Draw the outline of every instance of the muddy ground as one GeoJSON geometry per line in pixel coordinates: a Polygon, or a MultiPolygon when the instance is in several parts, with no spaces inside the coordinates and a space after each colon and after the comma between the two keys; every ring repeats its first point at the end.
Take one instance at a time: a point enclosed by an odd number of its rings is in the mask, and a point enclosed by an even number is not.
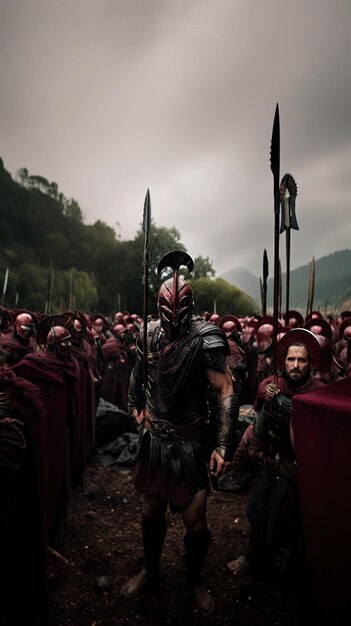
{"type": "Polygon", "coordinates": [[[245,513],[249,492],[212,492],[208,500],[208,518],[214,536],[204,570],[204,579],[215,600],[215,609],[212,615],[205,617],[195,609],[187,586],[183,556],[183,527],[180,517],[167,512],[168,531],[162,557],[162,578],[159,590],[131,601],[121,594],[121,586],[129,576],[138,570],[142,562],[142,548],[140,536],[141,501],[134,489],[134,468],[114,470],[102,466],[96,458],[87,467],[83,488],[73,491],[69,509],[64,544],[59,551],[64,560],[50,554],[48,565],[48,583],[50,626],[106,626],[136,624],[147,626],[175,625],[182,626],[205,624],[227,626],[291,626],[311,622],[309,615],[299,598],[286,585],[281,570],[271,576],[252,579],[235,577],[227,567],[227,563],[244,551],[248,537],[248,525],[245,513]]]}

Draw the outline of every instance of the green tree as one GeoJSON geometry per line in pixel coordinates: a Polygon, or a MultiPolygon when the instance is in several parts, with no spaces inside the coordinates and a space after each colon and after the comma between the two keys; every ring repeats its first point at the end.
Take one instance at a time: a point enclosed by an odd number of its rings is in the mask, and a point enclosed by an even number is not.
{"type": "Polygon", "coordinates": [[[76,308],[85,311],[94,310],[98,301],[98,292],[91,277],[85,272],[78,272],[73,269],[73,282],[72,279],[72,268],[68,271],[54,271],[52,308],[52,313],[68,310],[70,302],[76,308]]]}
{"type": "Polygon", "coordinates": [[[52,259],[55,268],[64,269],[69,268],[72,264],[72,247],[69,241],[65,235],[59,232],[51,232],[44,236],[42,243],[38,252],[39,259],[43,264],[48,265],[52,259]]]}
{"type": "Polygon", "coordinates": [[[72,198],[66,202],[64,210],[64,214],[68,217],[77,222],[82,223],[83,221],[83,216],[82,211],[77,201],[72,198]]]}
{"type": "Polygon", "coordinates": [[[56,182],[52,181],[49,185],[48,192],[53,198],[58,199],[58,185],[56,182]]]}
{"type": "Polygon", "coordinates": [[[194,259],[194,278],[198,279],[201,278],[214,278],[216,273],[213,267],[212,261],[210,261],[209,257],[205,257],[199,256],[194,259]]]}
{"type": "Polygon", "coordinates": [[[106,241],[116,241],[116,234],[114,229],[108,225],[104,221],[98,220],[94,223],[95,224],[87,226],[87,227],[96,243],[102,244],[106,241]]]}
{"type": "Polygon", "coordinates": [[[28,174],[28,169],[24,167],[23,167],[19,169],[17,173],[20,180],[20,184],[25,187],[28,183],[28,178],[29,172],[28,174]]]}
{"type": "Polygon", "coordinates": [[[246,294],[233,285],[229,283],[222,278],[215,279],[201,278],[192,281],[196,313],[201,314],[204,310],[213,311],[213,304],[216,300],[216,305],[217,313],[222,316],[231,314],[239,316],[246,315],[253,315],[256,311],[257,307],[254,301],[246,294]]]}
{"type": "Polygon", "coordinates": [[[17,268],[15,275],[12,279],[11,289],[13,300],[16,293],[19,293],[19,305],[23,308],[35,311],[35,310],[44,312],[47,292],[47,275],[45,270],[39,266],[32,264],[26,262],[17,268]]]}
{"type": "Polygon", "coordinates": [[[50,184],[48,180],[42,176],[32,175],[27,178],[30,187],[35,187],[44,193],[49,193],[49,190],[50,184]]]}

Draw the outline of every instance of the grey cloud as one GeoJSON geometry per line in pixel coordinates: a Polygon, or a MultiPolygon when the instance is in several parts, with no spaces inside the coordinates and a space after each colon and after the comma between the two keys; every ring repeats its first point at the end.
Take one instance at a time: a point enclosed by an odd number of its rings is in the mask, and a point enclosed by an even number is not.
{"type": "Polygon", "coordinates": [[[242,264],[255,273],[260,273],[263,248],[273,248],[273,203],[269,151],[275,104],[279,102],[281,121],[281,174],[290,171],[296,177],[299,190],[297,205],[301,230],[292,239],[292,267],[309,262],[312,254],[321,255],[348,246],[347,225],[350,191],[350,123],[351,87],[349,64],[351,45],[349,34],[351,4],[345,0],[311,2],[279,0],[236,2],[221,0],[178,2],[171,0],[114,0],[49,3],[43,0],[29,2],[2,0],[0,11],[0,73],[2,85],[1,158],[13,173],[21,166],[57,181],[65,195],[77,198],[89,223],[99,218],[114,226],[119,221],[123,238],[133,238],[140,224],[146,188],[151,190],[153,216],[157,226],[175,226],[192,255],[210,256],[219,274],[242,264]],[[316,234],[316,219],[320,227],[316,234]]]}

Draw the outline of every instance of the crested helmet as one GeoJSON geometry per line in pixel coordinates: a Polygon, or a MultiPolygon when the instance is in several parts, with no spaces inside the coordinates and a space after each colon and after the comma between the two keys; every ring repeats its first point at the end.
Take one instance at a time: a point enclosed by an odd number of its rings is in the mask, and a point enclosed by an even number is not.
{"type": "Polygon", "coordinates": [[[62,356],[66,357],[70,355],[70,351],[71,341],[70,342],[71,335],[69,331],[66,327],[62,326],[52,326],[49,331],[47,335],[47,343],[49,350],[55,350],[62,356]]]}
{"type": "Polygon", "coordinates": [[[157,305],[162,327],[168,339],[173,340],[181,339],[189,329],[191,321],[193,309],[193,296],[191,284],[179,274],[179,267],[186,266],[191,273],[193,266],[193,261],[187,253],[180,251],[172,251],[163,256],[158,265],[158,275],[166,267],[171,267],[173,270],[173,276],[164,281],[160,287],[158,293],[157,305]]]}

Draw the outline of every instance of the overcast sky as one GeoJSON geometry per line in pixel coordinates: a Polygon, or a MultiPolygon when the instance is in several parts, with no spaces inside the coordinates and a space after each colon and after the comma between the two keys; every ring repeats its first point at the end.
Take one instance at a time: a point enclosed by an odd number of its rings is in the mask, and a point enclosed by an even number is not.
{"type": "MultiPolygon", "coordinates": [[[[273,266],[273,181],[270,166],[270,145],[275,107],[279,102],[281,139],[281,177],[288,171],[295,177],[298,187],[296,210],[300,231],[292,231],[291,269],[334,251],[351,247],[351,0],[0,0],[0,155],[13,177],[21,166],[58,184],[65,196],[77,199],[87,224],[100,219],[114,227],[123,240],[133,238],[140,226],[146,189],[150,189],[153,218],[157,226],[176,227],[191,256],[209,256],[218,275],[232,268],[245,267],[260,276],[264,247],[273,266]]],[[[283,272],[285,268],[285,237],[280,241],[283,272]]]]}

